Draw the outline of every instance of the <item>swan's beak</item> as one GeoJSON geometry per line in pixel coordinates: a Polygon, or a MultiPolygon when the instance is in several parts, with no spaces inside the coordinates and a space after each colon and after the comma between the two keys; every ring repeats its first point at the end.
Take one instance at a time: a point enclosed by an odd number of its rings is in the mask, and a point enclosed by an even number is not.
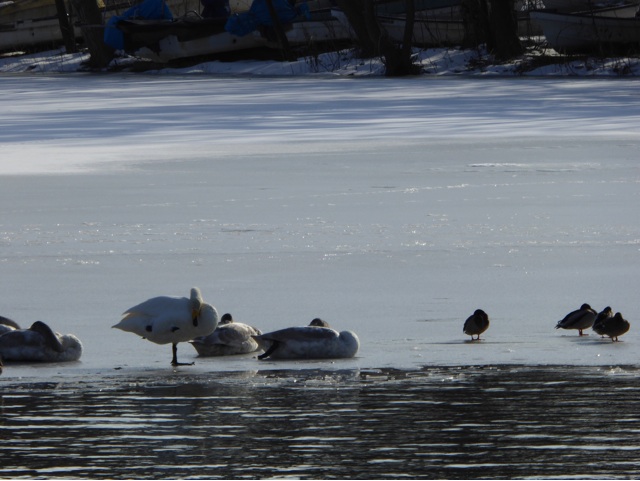
{"type": "Polygon", "coordinates": [[[193,309],[192,312],[192,319],[193,325],[197,327],[198,325],[198,317],[199,311],[195,309],[193,309]]]}

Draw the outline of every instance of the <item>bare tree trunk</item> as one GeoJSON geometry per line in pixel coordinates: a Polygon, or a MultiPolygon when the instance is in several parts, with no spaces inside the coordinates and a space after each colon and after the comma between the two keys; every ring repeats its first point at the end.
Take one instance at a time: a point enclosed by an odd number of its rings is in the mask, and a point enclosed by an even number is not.
{"type": "Polygon", "coordinates": [[[406,12],[406,21],[403,39],[401,57],[403,59],[407,59],[411,64],[411,58],[413,37],[413,33],[415,18],[415,5],[413,0],[405,0],[406,6],[405,8],[406,12]]]}
{"type": "Polygon", "coordinates": [[[496,58],[501,59],[509,59],[521,54],[523,50],[518,33],[518,28],[517,15],[514,6],[514,0],[490,0],[489,17],[490,34],[491,42],[487,44],[489,51],[493,53],[496,58]]]}
{"type": "Polygon", "coordinates": [[[274,31],[277,39],[280,50],[285,60],[293,60],[294,58],[291,52],[287,36],[283,29],[282,24],[278,16],[272,0],[266,0],[266,2],[273,24],[274,31]]]}
{"type": "Polygon", "coordinates": [[[462,13],[465,32],[462,48],[475,48],[488,42],[489,33],[488,16],[486,0],[462,0],[462,13]]]}
{"type": "Polygon", "coordinates": [[[474,48],[482,44],[486,44],[487,50],[499,59],[507,59],[521,54],[523,50],[518,34],[517,16],[514,7],[514,0],[462,0],[463,19],[465,26],[465,38],[463,42],[463,48],[474,48]]]}
{"type": "Polygon", "coordinates": [[[350,23],[356,35],[359,49],[360,49],[360,55],[365,58],[372,58],[379,54],[377,42],[374,41],[369,31],[369,23],[365,18],[365,4],[363,0],[336,0],[337,5],[342,9],[350,23]]]}
{"type": "Polygon", "coordinates": [[[387,32],[381,28],[375,14],[374,0],[336,0],[337,4],[344,12],[357,35],[361,54],[366,58],[378,56],[382,57],[385,65],[385,76],[394,76],[411,75],[419,73],[419,68],[412,63],[411,56],[411,40],[413,36],[413,25],[415,14],[414,0],[405,0],[407,17],[404,34],[404,41],[401,45],[397,45],[389,39],[387,32]]]}
{"type": "Polygon", "coordinates": [[[113,58],[113,49],[104,43],[104,28],[102,16],[95,0],[72,0],[76,12],[81,25],[84,40],[90,54],[89,66],[93,68],[103,68],[107,67],[113,58]]]}
{"type": "Polygon", "coordinates": [[[68,15],[64,0],[55,0],[55,4],[61,33],[64,41],[65,47],[67,53],[73,53],[77,52],[77,47],[75,41],[75,36],[73,28],[68,15]]]}

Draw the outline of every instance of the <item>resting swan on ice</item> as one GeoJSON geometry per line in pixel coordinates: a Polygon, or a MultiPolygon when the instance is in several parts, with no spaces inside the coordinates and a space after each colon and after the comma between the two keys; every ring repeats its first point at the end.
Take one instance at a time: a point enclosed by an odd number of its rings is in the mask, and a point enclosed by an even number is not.
{"type": "Polygon", "coordinates": [[[218,313],[213,306],[204,302],[199,289],[195,286],[191,291],[190,298],[161,296],[149,299],[125,311],[124,316],[120,322],[112,327],[137,334],[143,338],[158,344],[172,344],[172,365],[190,365],[194,363],[179,363],[177,359],[177,343],[186,342],[200,336],[205,336],[213,332],[218,324],[218,313]]]}
{"type": "Polygon", "coordinates": [[[260,346],[253,336],[262,334],[261,331],[247,324],[235,322],[230,313],[225,313],[221,318],[218,326],[213,333],[206,336],[197,337],[190,342],[196,350],[200,356],[206,357],[211,356],[223,356],[249,353],[261,350],[260,346]]]}
{"type": "Polygon", "coordinates": [[[308,327],[291,327],[253,337],[265,348],[265,353],[257,357],[261,359],[315,359],[348,358],[354,357],[359,348],[359,340],[356,334],[351,331],[344,331],[340,332],[328,327],[320,327],[327,323],[319,319],[314,319],[308,327]]]}
{"type": "Polygon", "coordinates": [[[71,334],[63,335],[58,333],[54,333],[48,325],[41,321],[36,321],[27,329],[12,329],[0,336],[0,358],[5,361],[42,362],[61,362],[76,361],[82,356],[82,344],[76,336],[71,334]]]}

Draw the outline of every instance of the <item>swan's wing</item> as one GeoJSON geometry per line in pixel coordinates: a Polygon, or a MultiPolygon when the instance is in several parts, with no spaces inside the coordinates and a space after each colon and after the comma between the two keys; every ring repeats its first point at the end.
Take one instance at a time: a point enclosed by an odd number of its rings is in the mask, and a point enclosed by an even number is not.
{"type": "Polygon", "coordinates": [[[38,332],[26,329],[8,332],[0,336],[0,357],[5,360],[16,361],[43,361],[42,357],[46,347],[44,337],[38,332]]]}
{"type": "Polygon", "coordinates": [[[171,326],[190,318],[191,316],[190,300],[186,298],[182,298],[163,296],[149,299],[139,304],[128,309],[124,312],[123,317],[118,324],[114,325],[113,327],[129,332],[133,332],[143,337],[147,337],[150,332],[171,329],[171,326]]]}
{"type": "Polygon", "coordinates": [[[151,317],[155,317],[170,313],[181,312],[190,312],[191,302],[190,300],[184,297],[179,297],[159,296],[147,300],[126,310],[123,315],[125,318],[134,316],[151,317]]]}
{"type": "Polygon", "coordinates": [[[214,332],[207,336],[203,336],[196,338],[191,342],[195,344],[208,345],[242,346],[248,340],[252,340],[252,336],[259,335],[261,332],[246,324],[233,322],[235,323],[220,325],[214,332]]]}
{"type": "Polygon", "coordinates": [[[2,335],[5,333],[10,332],[16,330],[15,328],[2,324],[0,324],[0,335],[2,335]]]}
{"type": "Polygon", "coordinates": [[[14,330],[6,333],[0,336],[0,351],[22,345],[44,347],[44,340],[41,334],[35,332],[28,329],[24,330],[14,330]]]}
{"type": "Polygon", "coordinates": [[[35,321],[29,329],[29,330],[40,334],[44,341],[45,346],[57,352],[63,352],[64,350],[63,345],[58,337],[51,329],[48,325],[41,321],[35,321]]]}
{"type": "Polygon", "coordinates": [[[20,329],[20,327],[18,323],[8,318],[1,316],[0,317],[0,325],[2,325],[15,329],[20,329]]]}
{"type": "Polygon", "coordinates": [[[234,323],[232,324],[224,325],[216,330],[213,335],[216,337],[215,342],[221,344],[232,346],[240,346],[253,336],[259,333],[251,326],[241,323],[234,323]]]}
{"type": "Polygon", "coordinates": [[[306,327],[292,327],[260,335],[256,337],[262,340],[282,342],[294,341],[305,342],[328,340],[339,338],[339,333],[333,329],[321,327],[306,327]]]}

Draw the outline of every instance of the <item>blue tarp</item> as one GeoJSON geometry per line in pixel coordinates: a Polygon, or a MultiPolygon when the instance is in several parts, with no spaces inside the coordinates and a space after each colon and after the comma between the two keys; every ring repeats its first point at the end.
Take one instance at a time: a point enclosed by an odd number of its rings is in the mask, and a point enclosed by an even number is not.
{"type": "Polygon", "coordinates": [[[110,18],[105,27],[104,38],[104,43],[117,50],[124,50],[124,38],[122,32],[116,28],[117,22],[123,19],[133,18],[152,19],[162,19],[173,20],[173,15],[169,8],[166,4],[164,0],[144,0],[143,2],[128,9],[121,16],[114,16],[110,18]]]}
{"type": "MultiPolygon", "coordinates": [[[[230,16],[224,28],[230,33],[237,36],[243,36],[252,32],[261,26],[273,26],[272,19],[267,4],[266,0],[254,0],[249,11],[230,16]]],[[[272,3],[278,17],[282,23],[290,23],[298,14],[295,8],[290,4],[289,0],[272,0],[272,3]]]]}

